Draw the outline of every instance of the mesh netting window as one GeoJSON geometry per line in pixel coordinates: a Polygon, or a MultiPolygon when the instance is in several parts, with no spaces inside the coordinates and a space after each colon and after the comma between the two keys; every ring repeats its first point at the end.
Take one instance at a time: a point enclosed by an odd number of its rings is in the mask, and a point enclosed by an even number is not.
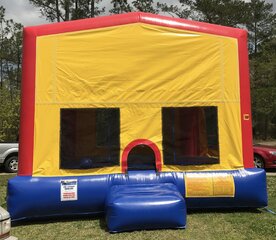
{"type": "Polygon", "coordinates": [[[60,115],[61,119],[60,124],[61,124],[60,139],[61,144],[60,147],[60,167],[63,169],[81,169],[98,168],[119,165],[120,143],[120,113],[118,108],[92,108],[90,109],[61,109],[60,115]]]}
{"type": "Polygon", "coordinates": [[[168,165],[191,165],[214,164],[219,163],[219,154],[218,131],[218,126],[217,107],[180,107],[176,108],[170,107],[162,108],[162,121],[163,143],[163,149],[164,163],[168,165]]]}

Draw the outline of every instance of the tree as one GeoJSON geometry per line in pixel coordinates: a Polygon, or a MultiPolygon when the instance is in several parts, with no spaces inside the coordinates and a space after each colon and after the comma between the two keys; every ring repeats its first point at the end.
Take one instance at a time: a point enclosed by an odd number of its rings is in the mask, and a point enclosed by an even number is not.
{"type": "Polygon", "coordinates": [[[29,0],[30,3],[36,7],[38,7],[43,17],[52,22],[56,22],[67,21],[77,19],[94,17],[102,14],[105,10],[105,8],[99,6],[99,3],[103,0],[29,0]]]}
{"type": "Polygon", "coordinates": [[[110,11],[110,13],[118,14],[123,13],[132,12],[133,10],[133,9],[130,4],[129,4],[127,0],[112,0],[111,3],[113,6],[113,7],[110,11]]]}
{"type": "Polygon", "coordinates": [[[3,68],[4,50],[4,41],[5,31],[4,26],[5,20],[4,18],[5,14],[5,10],[3,6],[0,6],[0,38],[0,89],[4,88],[3,87],[3,68]]]}
{"type": "Polygon", "coordinates": [[[158,13],[158,11],[154,6],[153,0],[134,0],[136,1],[132,1],[133,6],[136,8],[136,11],[146,12],[153,13],[158,13]]]}
{"type": "Polygon", "coordinates": [[[273,37],[271,40],[265,43],[260,47],[259,51],[250,62],[251,68],[251,81],[253,122],[255,137],[260,137],[266,139],[269,137],[276,137],[276,121],[275,123],[276,115],[276,52],[276,37],[273,37]]]}
{"type": "Polygon", "coordinates": [[[157,3],[157,8],[161,10],[163,12],[165,12],[169,14],[173,17],[176,16],[180,18],[188,18],[190,17],[192,13],[191,8],[192,0],[179,0],[179,4],[177,5],[169,5],[165,3],[157,3]]]}
{"type": "Polygon", "coordinates": [[[261,44],[265,41],[270,40],[273,35],[273,31],[275,31],[276,19],[276,15],[273,11],[273,4],[266,3],[264,0],[251,0],[251,2],[247,3],[247,14],[248,20],[247,18],[246,26],[249,32],[249,51],[252,53],[256,54],[258,51],[261,44]]]}
{"type": "Polygon", "coordinates": [[[273,11],[273,5],[267,3],[263,0],[253,0],[248,4],[248,22],[245,24],[249,32],[250,71],[252,99],[253,124],[254,128],[254,134],[256,138],[261,138],[266,139],[270,137],[276,137],[276,58],[276,15],[273,11]]]}
{"type": "Polygon", "coordinates": [[[1,47],[0,52],[0,79],[1,77],[0,93],[0,141],[15,141],[18,135],[19,123],[19,107],[20,103],[19,99],[21,72],[21,63],[22,41],[22,25],[14,22],[13,20],[9,20],[5,19],[5,10],[1,5],[0,10],[0,43],[1,47]]]}
{"type": "Polygon", "coordinates": [[[133,1],[130,3],[126,0],[117,0],[119,1],[112,0],[111,2],[113,6],[113,7],[110,11],[110,13],[114,13],[116,14],[130,12],[134,11],[147,12],[154,13],[158,13],[159,11],[155,5],[153,0],[137,0],[133,1]]]}
{"type": "Polygon", "coordinates": [[[103,7],[99,7],[99,3],[103,0],[74,0],[73,2],[72,15],[71,19],[73,20],[73,19],[92,18],[98,16],[105,12],[105,8],[103,7]]]}
{"type": "Polygon", "coordinates": [[[17,23],[12,20],[7,20],[6,23],[6,30],[8,34],[7,43],[7,47],[5,48],[6,56],[6,62],[9,66],[9,71],[10,69],[14,73],[14,77],[13,81],[16,88],[17,89],[19,89],[21,76],[21,71],[22,45],[23,39],[22,34],[22,30],[23,26],[21,24],[17,23]]]}
{"type": "Polygon", "coordinates": [[[21,70],[21,63],[22,41],[22,31],[23,25],[16,23],[12,20],[5,20],[5,10],[1,5],[0,10],[0,47],[1,45],[0,52],[0,73],[1,83],[0,88],[2,88],[5,80],[10,82],[9,86],[10,92],[15,88],[18,89],[20,88],[21,70]]]}
{"type": "Polygon", "coordinates": [[[192,7],[199,13],[199,20],[220,25],[236,27],[246,22],[246,3],[242,0],[195,0],[192,7]]]}
{"type": "Polygon", "coordinates": [[[17,94],[14,94],[14,98],[11,102],[10,97],[8,86],[4,86],[7,84],[3,84],[3,88],[1,89],[0,90],[0,106],[1,104],[0,113],[0,142],[12,142],[16,141],[18,137],[19,125],[19,115],[20,101],[20,97],[19,90],[17,90],[17,94]]]}
{"type": "Polygon", "coordinates": [[[246,7],[246,3],[242,0],[179,0],[179,6],[173,5],[162,4],[158,4],[158,6],[162,11],[171,13],[171,14],[181,18],[190,18],[194,20],[204,21],[205,22],[223,25],[228,26],[237,26],[246,22],[246,13],[245,15],[246,7]]]}

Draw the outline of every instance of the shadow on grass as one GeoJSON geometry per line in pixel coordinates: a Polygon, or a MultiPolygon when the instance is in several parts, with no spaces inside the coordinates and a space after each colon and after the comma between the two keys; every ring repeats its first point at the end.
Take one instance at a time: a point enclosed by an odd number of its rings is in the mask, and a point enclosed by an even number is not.
{"type": "Polygon", "coordinates": [[[3,164],[1,164],[0,167],[0,175],[8,176],[12,176],[11,177],[16,175],[16,173],[12,173],[6,172],[3,164]]]}
{"type": "Polygon", "coordinates": [[[59,222],[59,223],[63,222],[82,221],[86,221],[90,220],[91,221],[98,220],[100,221],[100,225],[103,230],[107,229],[104,218],[102,214],[98,214],[90,215],[86,214],[88,215],[78,215],[64,216],[46,217],[42,217],[34,218],[30,220],[20,220],[12,222],[12,227],[17,227],[31,225],[50,224],[59,222]]]}
{"type": "Polygon", "coordinates": [[[187,213],[190,214],[201,214],[218,213],[255,213],[259,214],[264,212],[260,209],[252,208],[230,208],[220,209],[210,208],[208,209],[187,209],[187,213]]]}
{"type": "Polygon", "coordinates": [[[4,165],[0,165],[0,175],[1,173],[5,174],[6,173],[4,167],[4,165]]]}
{"type": "Polygon", "coordinates": [[[108,232],[109,232],[107,226],[106,222],[104,217],[102,217],[104,216],[100,217],[99,221],[100,223],[100,227],[103,231],[108,232]]]}

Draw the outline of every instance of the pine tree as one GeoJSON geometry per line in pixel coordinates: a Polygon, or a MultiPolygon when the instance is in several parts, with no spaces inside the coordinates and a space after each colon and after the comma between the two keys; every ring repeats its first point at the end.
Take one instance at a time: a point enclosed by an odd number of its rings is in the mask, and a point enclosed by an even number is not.
{"type": "Polygon", "coordinates": [[[257,54],[258,50],[262,43],[271,39],[275,34],[276,24],[276,15],[273,11],[273,4],[266,3],[264,0],[250,0],[252,1],[247,4],[248,8],[247,15],[247,21],[246,26],[249,32],[249,49],[251,53],[257,54]]]}
{"type": "Polygon", "coordinates": [[[0,107],[0,141],[15,141],[18,135],[19,123],[19,108],[20,102],[19,98],[21,73],[21,63],[22,41],[22,25],[11,20],[7,20],[5,17],[5,9],[0,5],[0,79],[0,107]]]}
{"type": "Polygon", "coordinates": [[[83,18],[88,18],[97,16],[101,14],[105,11],[105,7],[100,7],[99,4],[102,0],[28,0],[31,4],[40,9],[41,15],[51,22],[57,22],[66,21],[83,18]]]}
{"type": "Polygon", "coordinates": [[[123,13],[132,12],[133,10],[133,9],[130,4],[129,4],[127,0],[112,0],[111,3],[113,7],[110,11],[110,13],[118,14],[123,13]]]}
{"type": "Polygon", "coordinates": [[[153,0],[134,0],[136,1],[132,1],[133,6],[135,7],[136,11],[145,12],[154,13],[158,13],[158,9],[154,6],[153,0]]]}

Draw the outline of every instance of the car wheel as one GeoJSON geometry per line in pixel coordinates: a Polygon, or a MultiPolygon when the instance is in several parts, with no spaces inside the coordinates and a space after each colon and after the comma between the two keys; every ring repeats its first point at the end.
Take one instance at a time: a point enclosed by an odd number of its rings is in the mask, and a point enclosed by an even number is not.
{"type": "Polygon", "coordinates": [[[264,162],[263,158],[257,155],[254,155],[254,164],[256,168],[264,168],[264,162]]]}
{"type": "Polygon", "coordinates": [[[5,162],[5,170],[10,173],[16,173],[18,170],[18,157],[16,156],[11,156],[13,157],[9,157],[5,162]]]}

